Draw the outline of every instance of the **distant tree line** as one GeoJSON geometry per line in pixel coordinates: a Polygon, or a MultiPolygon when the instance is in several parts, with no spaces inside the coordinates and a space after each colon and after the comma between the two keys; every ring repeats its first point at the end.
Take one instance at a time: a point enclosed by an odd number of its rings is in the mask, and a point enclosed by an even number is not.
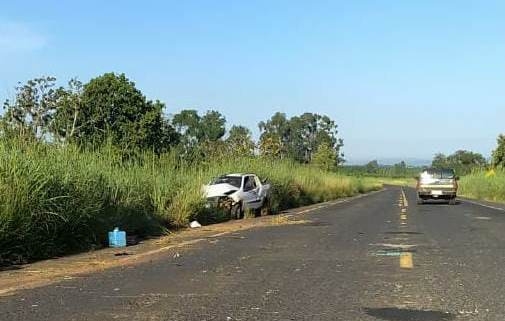
{"type": "Polygon", "coordinates": [[[439,153],[434,156],[432,163],[432,167],[439,168],[447,168],[447,167],[455,169],[459,175],[465,175],[477,169],[492,168],[505,168],[505,135],[500,134],[497,139],[497,147],[492,152],[490,162],[481,154],[465,150],[459,150],[450,155],[446,155],[442,153],[439,153]]]}
{"type": "Polygon", "coordinates": [[[190,108],[168,117],[165,113],[166,106],[158,100],[149,100],[124,74],[106,73],[84,84],[76,79],[71,79],[66,86],[58,86],[55,77],[43,77],[30,80],[23,84],[19,84],[15,89],[15,98],[4,102],[4,113],[0,120],[0,136],[5,137],[16,137],[29,140],[36,140],[59,145],[76,144],[84,148],[95,148],[106,143],[115,145],[127,154],[132,155],[139,152],[149,151],[159,155],[171,151],[175,151],[184,162],[199,162],[218,157],[229,157],[234,155],[270,157],[280,159],[291,159],[301,163],[311,164],[327,170],[333,170],[344,161],[341,151],[344,142],[339,138],[336,122],[325,115],[307,113],[289,118],[283,113],[276,112],[270,119],[259,123],[260,137],[257,143],[253,140],[251,131],[243,126],[233,125],[227,132],[225,116],[214,109],[201,114],[190,108]]]}
{"type": "Polygon", "coordinates": [[[362,176],[382,177],[401,178],[411,178],[418,174],[421,169],[421,167],[408,166],[405,161],[401,161],[395,164],[391,165],[386,165],[380,164],[377,160],[373,160],[363,165],[344,165],[338,170],[344,174],[362,176]]]}

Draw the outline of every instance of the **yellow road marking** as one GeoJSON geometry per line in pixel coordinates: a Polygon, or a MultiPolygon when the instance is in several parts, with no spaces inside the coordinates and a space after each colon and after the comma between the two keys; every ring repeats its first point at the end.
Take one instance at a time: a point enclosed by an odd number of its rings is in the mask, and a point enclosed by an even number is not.
{"type": "Polygon", "coordinates": [[[404,252],[406,253],[401,253],[400,258],[400,268],[408,269],[412,269],[413,267],[413,257],[412,253],[408,252],[404,252]]]}
{"type": "Polygon", "coordinates": [[[405,207],[408,207],[408,202],[405,192],[403,188],[401,188],[401,190],[403,201],[405,207]]]}

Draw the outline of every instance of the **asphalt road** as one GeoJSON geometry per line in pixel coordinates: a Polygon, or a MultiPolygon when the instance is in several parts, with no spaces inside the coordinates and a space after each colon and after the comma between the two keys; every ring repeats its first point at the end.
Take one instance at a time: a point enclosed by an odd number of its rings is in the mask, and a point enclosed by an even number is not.
{"type": "Polygon", "coordinates": [[[505,212],[462,201],[458,205],[434,204],[416,205],[413,190],[406,190],[408,205],[404,202],[400,188],[392,187],[384,191],[346,203],[335,205],[296,217],[303,223],[259,228],[210,239],[148,263],[110,270],[0,298],[0,320],[130,320],[382,320],[403,321],[474,320],[505,320],[505,212]]]}

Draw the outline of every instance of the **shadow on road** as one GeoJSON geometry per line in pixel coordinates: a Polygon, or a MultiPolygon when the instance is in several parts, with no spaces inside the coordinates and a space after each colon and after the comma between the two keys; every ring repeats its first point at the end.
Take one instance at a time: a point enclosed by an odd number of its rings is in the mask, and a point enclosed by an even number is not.
{"type": "Polygon", "coordinates": [[[449,313],[437,311],[433,311],[413,310],[409,309],[389,308],[365,308],[365,312],[369,315],[382,320],[393,321],[447,321],[452,320],[456,317],[454,315],[449,313]]]}
{"type": "MultiPolygon", "coordinates": [[[[421,204],[417,204],[420,205],[449,205],[449,202],[446,200],[426,200],[421,204]]],[[[458,199],[454,205],[459,205],[462,203],[458,199]]]]}

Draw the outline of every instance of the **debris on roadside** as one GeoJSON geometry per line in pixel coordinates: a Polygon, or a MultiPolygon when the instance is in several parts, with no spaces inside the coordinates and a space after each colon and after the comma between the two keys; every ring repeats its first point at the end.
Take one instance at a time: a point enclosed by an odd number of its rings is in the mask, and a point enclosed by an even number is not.
{"type": "Polygon", "coordinates": [[[201,228],[202,226],[198,221],[194,220],[195,221],[190,222],[189,226],[191,227],[189,228],[201,228]]]}
{"type": "Polygon", "coordinates": [[[126,252],[118,252],[113,255],[115,256],[126,256],[131,255],[130,253],[126,252]]]}
{"type": "Polygon", "coordinates": [[[126,247],[126,232],[124,231],[120,231],[118,227],[117,227],[113,229],[115,230],[109,232],[108,235],[109,243],[109,247],[126,247]]]}
{"type": "Polygon", "coordinates": [[[140,242],[138,235],[128,235],[127,234],[126,239],[127,246],[131,246],[139,244],[140,242]]]}

